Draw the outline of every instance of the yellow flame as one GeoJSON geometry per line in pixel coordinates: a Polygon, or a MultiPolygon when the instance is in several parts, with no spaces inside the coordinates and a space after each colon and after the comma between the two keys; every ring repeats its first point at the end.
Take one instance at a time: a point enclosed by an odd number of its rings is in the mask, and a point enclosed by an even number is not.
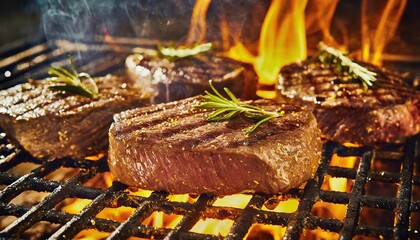
{"type": "Polygon", "coordinates": [[[218,236],[220,235],[223,236],[227,236],[234,222],[234,221],[229,219],[221,220],[208,218],[206,219],[200,219],[193,227],[190,231],[192,232],[210,234],[218,236]]]}
{"type": "Polygon", "coordinates": [[[331,24],[334,13],[339,1],[337,0],[331,0],[327,1],[323,0],[312,0],[308,2],[305,11],[305,18],[306,34],[309,35],[316,32],[321,31],[323,39],[323,41],[327,44],[335,47],[339,47],[339,45],[331,34],[330,29],[331,24]]]}
{"type": "Polygon", "coordinates": [[[259,54],[254,65],[254,67],[258,75],[260,84],[269,85],[276,84],[277,76],[282,66],[306,58],[306,37],[304,17],[304,12],[307,0],[297,0],[293,1],[285,0],[273,0],[267,13],[262,26],[259,47],[259,54]]]}
{"type": "Polygon", "coordinates": [[[278,240],[282,239],[284,235],[287,228],[285,227],[275,225],[263,224],[259,224],[257,223],[252,225],[244,239],[263,239],[267,238],[269,239],[278,240]]]}
{"type": "Polygon", "coordinates": [[[378,24],[374,20],[378,13],[377,11],[378,7],[377,4],[371,4],[376,2],[375,1],[369,0],[362,0],[361,18],[362,24],[361,30],[362,36],[362,60],[378,65],[382,64],[382,56],[384,49],[395,34],[405,8],[407,4],[407,0],[388,0],[380,16],[378,24]],[[370,29],[371,25],[378,26],[374,29],[370,29]]]}
{"type": "Polygon", "coordinates": [[[262,207],[262,210],[266,211],[281,212],[288,213],[292,213],[296,211],[298,207],[299,203],[298,199],[288,199],[284,201],[280,201],[275,208],[271,210],[269,209],[265,206],[262,207]]]}
{"type": "Polygon", "coordinates": [[[209,6],[211,2],[211,0],[197,0],[194,7],[192,14],[190,26],[188,36],[185,42],[186,45],[193,45],[194,43],[198,43],[202,42],[205,38],[206,34],[206,21],[207,11],[209,6]]]}
{"type": "MultiPolygon", "coordinates": [[[[258,55],[254,56],[243,44],[236,40],[234,46],[229,49],[224,55],[228,57],[240,61],[253,64],[255,70],[258,76],[258,80],[259,84],[268,86],[275,85],[281,68],[286,65],[299,60],[305,59],[307,53],[305,23],[305,7],[308,0],[297,0],[293,1],[285,0],[273,0],[265,17],[261,30],[258,51],[258,55]]],[[[275,92],[267,92],[263,90],[256,93],[264,98],[271,98],[275,97],[275,92]]]]}
{"type": "Polygon", "coordinates": [[[238,194],[234,194],[236,195],[230,195],[219,198],[213,203],[213,206],[222,206],[233,207],[237,208],[244,209],[252,197],[252,195],[238,194]]]}
{"type": "Polygon", "coordinates": [[[75,200],[71,203],[63,207],[61,210],[71,214],[77,214],[91,202],[92,202],[92,200],[86,199],[82,199],[76,198],[78,199],[73,199],[75,200]]]}

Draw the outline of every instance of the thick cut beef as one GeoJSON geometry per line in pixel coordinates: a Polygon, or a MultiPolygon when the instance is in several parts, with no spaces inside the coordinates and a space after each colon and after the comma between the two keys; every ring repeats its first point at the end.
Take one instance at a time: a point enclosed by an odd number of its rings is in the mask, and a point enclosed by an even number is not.
{"type": "Polygon", "coordinates": [[[326,138],[342,143],[348,142],[371,146],[386,143],[398,143],[404,141],[407,137],[420,133],[420,92],[413,87],[407,84],[399,74],[368,64],[364,64],[369,70],[377,73],[377,80],[371,88],[365,90],[358,79],[350,79],[347,75],[336,72],[333,66],[306,61],[304,62],[296,63],[283,67],[280,74],[278,87],[280,95],[284,99],[303,104],[312,110],[317,119],[319,127],[326,138]]]}
{"type": "Polygon", "coordinates": [[[252,67],[227,58],[212,56],[201,56],[169,60],[164,58],[152,57],[136,54],[128,57],[126,61],[126,67],[128,74],[135,84],[152,93],[153,103],[160,103],[178,100],[202,94],[206,90],[210,90],[209,80],[212,80],[214,86],[218,89],[225,87],[229,88],[236,96],[246,99],[254,99],[256,90],[256,75],[252,67]]]}
{"type": "Polygon", "coordinates": [[[147,95],[140,93],[124,80],[114,76],[108,76],[95,79],[99,88],[99,97],[95,99],[49,89],[50,83],[45,80],[33,81],[0,91],[0,126],[11,138],[15,140],[33,156],[39,158],[49,158],[72,157],[78,158],[97,153],[106,149],[108,142],[107,134],[112,121],[113,114],[132,108],[139,107],[150,101],[147,95]]]}
{"type": "Polygon", "coordinates": [[[143,108],[129,110],[116,115],[110,129],[109,167],[111,172],[118,181],[144,189],[155,190],[163,190],[173,193],[210,193],[220,195],[231,194],[247,191],[253,191],[273,194],[286,191],[301,184],[312,176],[317,168],[321,153],[320,131],[317,127],[316,121],[312,113],[288,104],[279,105],[269,100],[258,100],[250,103],[272,111],[284,111],[284,116],[276,118],[262,124],[249,137],[245,136],[245,130],[256,123],[251,120],[239,117],[223,122],[207,122],[208,110],[199,110],[193,107],[200,102],[202,97],[198,96],[179,101],[143,108]]]}

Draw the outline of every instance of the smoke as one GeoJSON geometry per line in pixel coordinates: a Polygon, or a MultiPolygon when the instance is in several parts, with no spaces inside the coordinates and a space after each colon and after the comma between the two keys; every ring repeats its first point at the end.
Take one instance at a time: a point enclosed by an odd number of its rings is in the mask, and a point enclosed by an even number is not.
{"type": "Polygon", "coordinates": [[[42,17],[42,28],[48,40],[61,39],[71,40],[77,42],[94,40],[95,37],[103,35],[105,31],[112,36],[161,39],[170,40],[176,40],[185,35],[188,30],[189,19],[195,0],[181,1],[164,1],[142,0],[74,0],[70,1],[62,0],[37,0],[41,7],[42,17]]]}

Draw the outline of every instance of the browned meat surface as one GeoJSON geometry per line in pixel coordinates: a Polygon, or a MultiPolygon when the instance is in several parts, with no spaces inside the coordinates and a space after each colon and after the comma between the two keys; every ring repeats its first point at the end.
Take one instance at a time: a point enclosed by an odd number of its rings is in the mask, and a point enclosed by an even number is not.
{"type": "Polygon", "coordinates": [[[385,143],[396,143],[403,142],[407,137],[420,133],[420,92],[413,87],[407,84],[399,74],[371,65],[365,64],[368,69],[377,73],[377,80],[372,88],[365,90],[358,80],[349,80],[345,74],[337,74],[333,67],[327,64],[312,63],[307,61],[292,64],[282,68],[279,79],[279,91],[281,98],[305,105],[312,109],[323,135],[327,138],[341,143],[348,142],[364,145],[375,145],[385,143]]]}
{"type": "Polygon", "coordinates": [[[125,83],[123,79],[112,76],[107,76],[95,79],[99,88],[99,98],[94,99],[52,90],[47,87],[51,84],[44,80],[33,81],[0,91],[0,127],[32,155],[38,158],[50,158],[71,157],[78,158],[97,153],[106,149],[108,145],[108,131],[112,121],[113,114],[132,108],[141,106],[150,101],[147,95],[141,94],[129,84],[125,83]]]}
{"type": "Polygon", "coordinates": [[[116,115],[110,129],[109,166],[111,172],[117,180],[126,184],[150,190],[163,190],[173,193],[210,193],[220,195],[232,194],[247,191],[254,191],[272,194],[286,191],[300,185],[311,177],[317,168],[320,159],[322,146],[315,118],[311,112],[288,104],[279,104],[266,100],[258,100],[251,103],[272,111],[285,111],[284,116],[273,119],[263,124],[247,138],[243,131],[256,123],[251,120],[239,117],[223,122],[209,122],[205,119],[209,111],[196,109],[193,107],[201,101],[201,96],[174,102],[148,107],[129,110],[116,115]]]}
{"type": "Polygon", "coordinates": [[[256,90],[256,75],[252,67],[227,58],[217,57],[213,56],[209,57],[205,56],[185,58],[181,59],[169,60],[162,58],[145,56],[145,55],[130,55],[126,61],[126,67],[128,74],[135,84],[150,91],[153,95],[153,103],[160,103],[178,100],[202,94],[206,90],[210,90],[209,80],[212,80],[215,87],[220,90],[224,87],[228,88],[237,96],[246,99],[254,99],[256,90]]]}

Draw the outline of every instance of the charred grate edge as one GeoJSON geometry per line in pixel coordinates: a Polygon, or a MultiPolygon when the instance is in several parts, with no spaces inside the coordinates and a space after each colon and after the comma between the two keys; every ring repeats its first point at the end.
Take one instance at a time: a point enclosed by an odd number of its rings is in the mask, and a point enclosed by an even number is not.
{"type": "MultiPolygon", "coordinates": [[[[60,228],[49,236],[55,239],[69,239],[86,229],[97,229],[98,231],[110,233],[109,239],[119,239],[133,236],[145,238],[194,239],[218,239],[219,236],[195,233],[189,231],[200,218],[231,219],[234,223],[225,239],[244,238],[253,224],[266,224],[287,227],[284,239],[298,239],[306,230],[317,229],[338,233],[344,238],[351,238],[357,235],[402,239],[419,237],[418,229],[411,226],[409,220],[411,212],[420,212],[420,201],[411,201],[412,184],[419,185],[419,176],[413,176],[414,163],[419,161],[417,149],[420,135],[409,140],[402,153],[402,169],[400,173],[388,172],[376,172],[369,169],[375,156],[387,157],[379,149],[345,147],[329,141],[324,144],[321,163],[314,177],[308,181],[303,189],[294,189],[282,196],[286,198],[299,198],[298,210],[293,213],[288,213],[265,211],[261,209],[264,203],[277,195],[254,194],[244,210],[231,207],[212,206],[217,197],[202,194],[195,203],[171,202],[167,199],[168,193],[162,192],[154,192],[148,197],[130,196],[126,185],[116,182],[106,190],[83,186],[83,183],[100,173],[108,172],[106,156],[97,161],[66,159],[58,159],[47,162],[42,162],[31,157],[17,147],[0,161],[0,185],[7,186],[0,191],[0,216],[17,216],[16,220],[0,232],[0,238],[24,238],[24,232],[39,220],[59,224],[60,228]],[[396,216],[395,227],[361,225],[358,221],[362,206],[395,211],[396,216]],[[343,221],[311,215],[312,208],[318,200],[339,204],[347,204],[346,216],[343,221]],[[174,229],[150,227],[139,223],[155,211],[162,211],[167,214],[183,215],[182,219],[174,229]],[[365,184],[369,181],[376,181],[401,184],[397,196],[393,198],[384,198],[376,196],[364,195],[365,184]],[[322,190],[321,186],[326,175],[355,180],[351,193],[322,190]],[[27,190],[31,190],[50,193],[43,201],[32,207],[10,204],[12,199],[27,190]],[[104,208],[122,206],[136,209],[125,223],[96,217],[104,208]],[[67,198],[80,198],[93,200],[79,214],[72,214],[53,209],[57,204],[67,198]],[[330,160],[334,154],[341,156],[358,156],[361,160],[357,169],[330,166],[330,160]],[[44,178],[47,174],[63,167],[78,169],[79,173],[66,182],[51,181],[44,178]],[[35,163],[41,165],[29,173],[21,176],[7,172],[22,161],[35,163]]],[[[6,137],[2,137],[0,144],[9,144],[6,137]]],[[[1,155],[6,155],[2,150],[1,155]]]]}

